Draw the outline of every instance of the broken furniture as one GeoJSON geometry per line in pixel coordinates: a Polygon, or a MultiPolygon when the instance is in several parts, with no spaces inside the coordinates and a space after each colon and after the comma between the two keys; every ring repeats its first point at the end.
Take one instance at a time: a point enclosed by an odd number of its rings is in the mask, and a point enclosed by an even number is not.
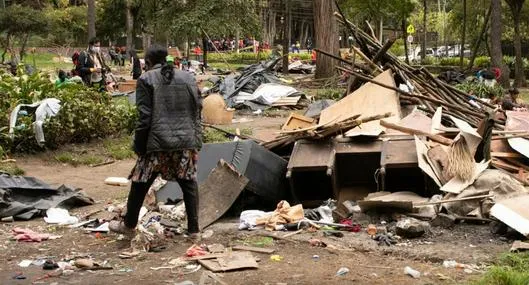
{"type": "Polygon", "coordinates": [[[303,140],[296,141],[287,169],[287,177],[290,183],[292,196],[295,202],[301,202],[308,207],[319,204],[330,197],[339,201],[354,200],[361,200],[370,193],[378,191],[398,191],[407,190],[421,193],[427,191],[427,180],[418,165],[414,139],[409,136],[400,136],[398,137],[383,137],[379,139],[367,138],[347,138],[323,140],[319,141],[303,140]]]}
{"type": "MultiPolygon", "coordinates": [[[[197,177],[199,185],[207,180],[212,170],[216,168],[219,161],[224,160],[234,168],[239,173],[250,180],[245,189],[259,197],[259,202],[264,205],[269,204],[274,208],[277,201],[288,199],[288,185],[285,177],[286,171],[287,161],[254,142],[249,140],[233,142],[209,144],[205,144],[199,154],[198,171],[197,177]]],[[[177,182],[169,182],[155,194],[158,202],[165,202],[169,199],[173,200],[182,198],[181,190],[177,182]]]]}

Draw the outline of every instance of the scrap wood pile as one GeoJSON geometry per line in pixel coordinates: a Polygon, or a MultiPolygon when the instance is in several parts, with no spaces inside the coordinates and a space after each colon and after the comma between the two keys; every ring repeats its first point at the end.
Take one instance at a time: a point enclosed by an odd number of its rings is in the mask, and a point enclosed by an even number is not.
{"type": "MultiPolygon", "coordinates": [[[[408,197],[402,201],[386,197],[392,204],[407,205],[406,209],[420,217],[429,218],[448,213],[459,219],[489,221],[494,217],[526,235],[525,229],[508,217],[510,212],[529,221],[529,215],[516,200],[508,202],[509,198],[518,196],[527,197],[528,193],[524,186],[529,185],[529,140],[529,112],[504,112],[498,107],[460,90],[437,78],[423,68],[414,68],[387,53],[393,42],[389,41],[383,45],[337,13],[337,18],[352,34],[358,47],[352,49],[353,59],[349,60],[322,50],[316,50],[322,56],[330,56],[342,63],[335,68],[349,76],[347,96],[320,111],[318,121],[311,122],[308,118],[300,118],[309,125],[297,123],[290,126],[288,120],[277,139],[261,144],[276,153],[290,154],[289,173],[296,167],[305,171],[316,162],[306,157],[311,144],[307,140],[319,146],[311,150],[315,151],[326,150],[324,143],[335,149],[342,143],[354,145],[358,148],[356,137],[371,137],[373,142],[382,141],[381,156],[386,157],[384,145],[389,141],[408,140],[413,146],[407,152],[411,152],[417,168],[435,183],[434,192],[444,194],[419,201],[415,203],[408,197]],[[420,212],[427,205],[427,214],[420,212]]],[[[383,207],[388,205],[369,197],[355,201],[364,206],[380,203],[383,207]]],[[[322,163],[321,168],[337,180],[333,167],[341,166],[322,163]]],[[[380,168],[372,173],[377,178],[377,187],[381,186],[379,175],[384,169],[382,158],[380,168]]],[[[332,184],[329,196],[339,199],[339,190],[332,184]]],[[[294,189],[299,180],[301,176],[288,176],[294,189]]],[[[321,157],[337,156],[336,152],[329,150],[329,154],[321,153],[321,157]]],[[[326,163],[334,163],[332,158],[326,163]]]]}

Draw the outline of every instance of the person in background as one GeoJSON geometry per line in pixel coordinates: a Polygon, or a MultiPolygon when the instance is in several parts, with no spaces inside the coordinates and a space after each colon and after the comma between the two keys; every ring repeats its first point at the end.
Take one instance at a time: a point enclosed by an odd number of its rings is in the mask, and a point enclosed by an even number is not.
{"type": "Polygon", "coordinates": [[[315,50],[312,50],[311,57],[311,61],[313,66],[314,65],[316,64],[317,54],[315,50]]]}
{"type": "Polygon", "coordinates": [[[295,48],[297,53],[300,53],[301,45],[299,41],[296,41],[295,48]]]}
{"type": "Polygon", "coordinates": [[[56,87],[60,87],[62,86],[70,83],[69,80],[67,73],[63,70],[59,70],[58,74],[58,78],[56,79],[55,84],[56,87]]]}
{"type": "Polygon", "coordinates": [[[307,51],[308,53],[312,53],[313,47],[312,39],[310,38],[308,38],[306,42],[307,51]]]}
{"type": "Polygon", "coordinates": [[[146,54],[146,62],[148,70],[137,80],[136,95],[137,99],[136,103],[139,114],[139,120],[135,130],[134,141],[134,149],[138,156],[137,161],[129,177],[132,183],[127,202],[126,214],[123,221],[111,221],[109,227],[111,231],[129,235],[133,234],[138,222],[138,216],[145,197],[150,187],[158,175],[167,180],[178,182],[183,192],[184,201],[188,223],[188,236],[194,239],[199,239],[198,208],[199,204],[198,195],[197,174],[198,152],[202,146],[202,138],[201,115],[202,103],[195,78],[187,72],[178,71],[168,64],[166,58],[168,54],[166,48],[155,46],[149,49],[146,54]]]}
{"type": "Polygon", "coordinates": [[[141,76],[142,72],[141,62],[135,50],[131,50],[129,53],[130,57],[130,60],[132,64],[132,70],[131,75],[132,73],[132,78],[135,80],[139,78],[141,76]]]}
{"type": "Polygon", "coordinates": [[[110,68],[106,64],[100,51],[100,41],[96,38],[94,38],[89,41],[89,46],[87,50],[80,53],[78,59],[76,69],[77,72],[81,77],[86,85],[93,87],[97,87],[101,90],[104,90],[106,82],[105,77],[106,72],[110,71],[110,68]]]}
{"type": "Polygon", "coordinates": [[[124,66],[125,64],[125,60],[127,56],[127,48],[124,46],[122,46],[119,51],[120,53],[120,66],[124,66]]]}
{"type": "Polygon", "coordinates": [[[189,61],[187,57],[183,57],[181,63],[181,69],[184,70],[188,70],[189,66],[189,61]]]}
{"type": "Polygon", "coordinates": [[[519,103],[518,100],[519,92],[517,88],[510,88],[509,90],[509,94],[504,96],[504,97],[501,101],[501,106],[503,110],[508,111],[516,110],[523,111],[527,111],[527,105],[525,104],[519,103]]]}
{"type": "Polygon", "coordinates": [[[201,60],[202,62],[202,50],[199,45],[195,46],[193,53],[195,54],[196,58],[196,60],[200,62],[201,60]]]}
{"type": "Polygon", "coordinates": [[[109,55],[111,59],[113,65],[119,65],[119,55],[116,51],[114,46],[111,46],[109,49],[109,55]]]}

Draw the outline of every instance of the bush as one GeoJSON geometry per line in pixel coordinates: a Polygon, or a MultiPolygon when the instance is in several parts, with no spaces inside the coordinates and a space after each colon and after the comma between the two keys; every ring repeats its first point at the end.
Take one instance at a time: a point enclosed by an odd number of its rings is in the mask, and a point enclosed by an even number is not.
{"type": "Polygon", "coordinates": [[[128,104],[117,104],[110,95],[97,92],[82,85],[68,85],[58,88],[50,81],[49,75],[37,72],[30,76],[24,73],[21,67],[16,77],[6,73],[0,75],[0,115],[0,137],[0,145],[5,155],[14,152],[33,152],[41,150],[34,137],[32,126],[34,118],[30,116],[19,116],[16,129],[12,140],[7,136],[8,128],[9,116],[14,107],[19,104],[36,102],[48,98],[58,98],[61,102],[61,108],[58,114],[54,117],[47,119],[43,125],[46,141],[45,147],[56,148],[61,145],[69,143],[87,142],[94,138],[102,138],[122,132],[131,132],[136,119],[135,107],[128,104]]]}
{"type": "Polygon", "coordinates": [[[498,83],[495,87],[490,87],[475,81],[468,81],[458,85],[455,87],[467,93],[470,93],[475,96],[479,98],[499,98],[503,97],[504,91],[502,87],[498,83]]]}
{"type": "Polygon", "coordinates": [[[481,69],[486,68],[488,68],[490,65],[491,61],[490,57],[486,56],[478,56],[480,57],[476,57],[474,63],[474,67],[481,69]]]}
{"type": "MultiPolygon", "coordinates": [[[[229,63],[255,63],[260,61],[264,61],[269,59],[271,55],[271,51],[264,51],[257,54],[252,52],[230,53],[208,53],[207,57],[209,62],[222,62],[226,61],[229,63]]],[[[289,59],[297,58],[301,60],[311,60],[311,54],[307,53],[289,53],[289,59]]]]}
{"type": "Polygon", "coordinates": [[[405,56],[405,48],[403,39],[400,38],[396,40],[389,50],[393,55],[398,56],[405,56]]]}

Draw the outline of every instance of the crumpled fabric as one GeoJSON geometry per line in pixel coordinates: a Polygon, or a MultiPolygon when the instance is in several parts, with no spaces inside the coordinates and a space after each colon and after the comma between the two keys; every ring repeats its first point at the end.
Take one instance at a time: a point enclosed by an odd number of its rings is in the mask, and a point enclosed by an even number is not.
{"type": "Polygon", "coordinates": [[[260,218],[266,217],[268,215],[273,214],[258,210],[247,210],[242,212],[241,211],[240,218],[239,230],[254,230],[257,225],[256,220],[260,218]]]}
{"type": "Polygon", "coordinates": [[[194,245],[192,246],[186,250],[186,255],[189,257],[202,256],[207,254],[208,253],[206,249],[202,248],[203,247],[196,245],[194,245]]]}
{"type": "Polygon", "coordinates": [[[48,234],[38,233],[33,231],[29,229],[25,229],[16,227],[12,229],[13,239],[17,241],[28,242],[41,242],[50,239],[56,239],[61,237],[48,234]]]}
{"type": "Polygon", "coordinates": [[[289,203],[283,200],[284,201],[279,202],[276,208],[272,214],[265,217],[256,219],[256,225],[264,225],[266,230],[273,231],[280,225],[288,224],[292,223],[296,223],[304,219],[304,213],[303,208],[301,204],[296,205],[291,207],[289,203]]]}
{"type": "Polygon", "coordinates": [[[9,134],[12,139],[14,138],[14,131],[18,117],[20,109],[23,107],[28,108],[35,108],[35,121],[33,124],[34,134],[39,146],[43,146],[45,142],[43,127],[44,122],[47,118],[56,116],[61,108],[61,101],[55,98],[48,98],[41,101],[31,104],[21,104],[16,106],[11,113],[10,117],[9,134]]]}

